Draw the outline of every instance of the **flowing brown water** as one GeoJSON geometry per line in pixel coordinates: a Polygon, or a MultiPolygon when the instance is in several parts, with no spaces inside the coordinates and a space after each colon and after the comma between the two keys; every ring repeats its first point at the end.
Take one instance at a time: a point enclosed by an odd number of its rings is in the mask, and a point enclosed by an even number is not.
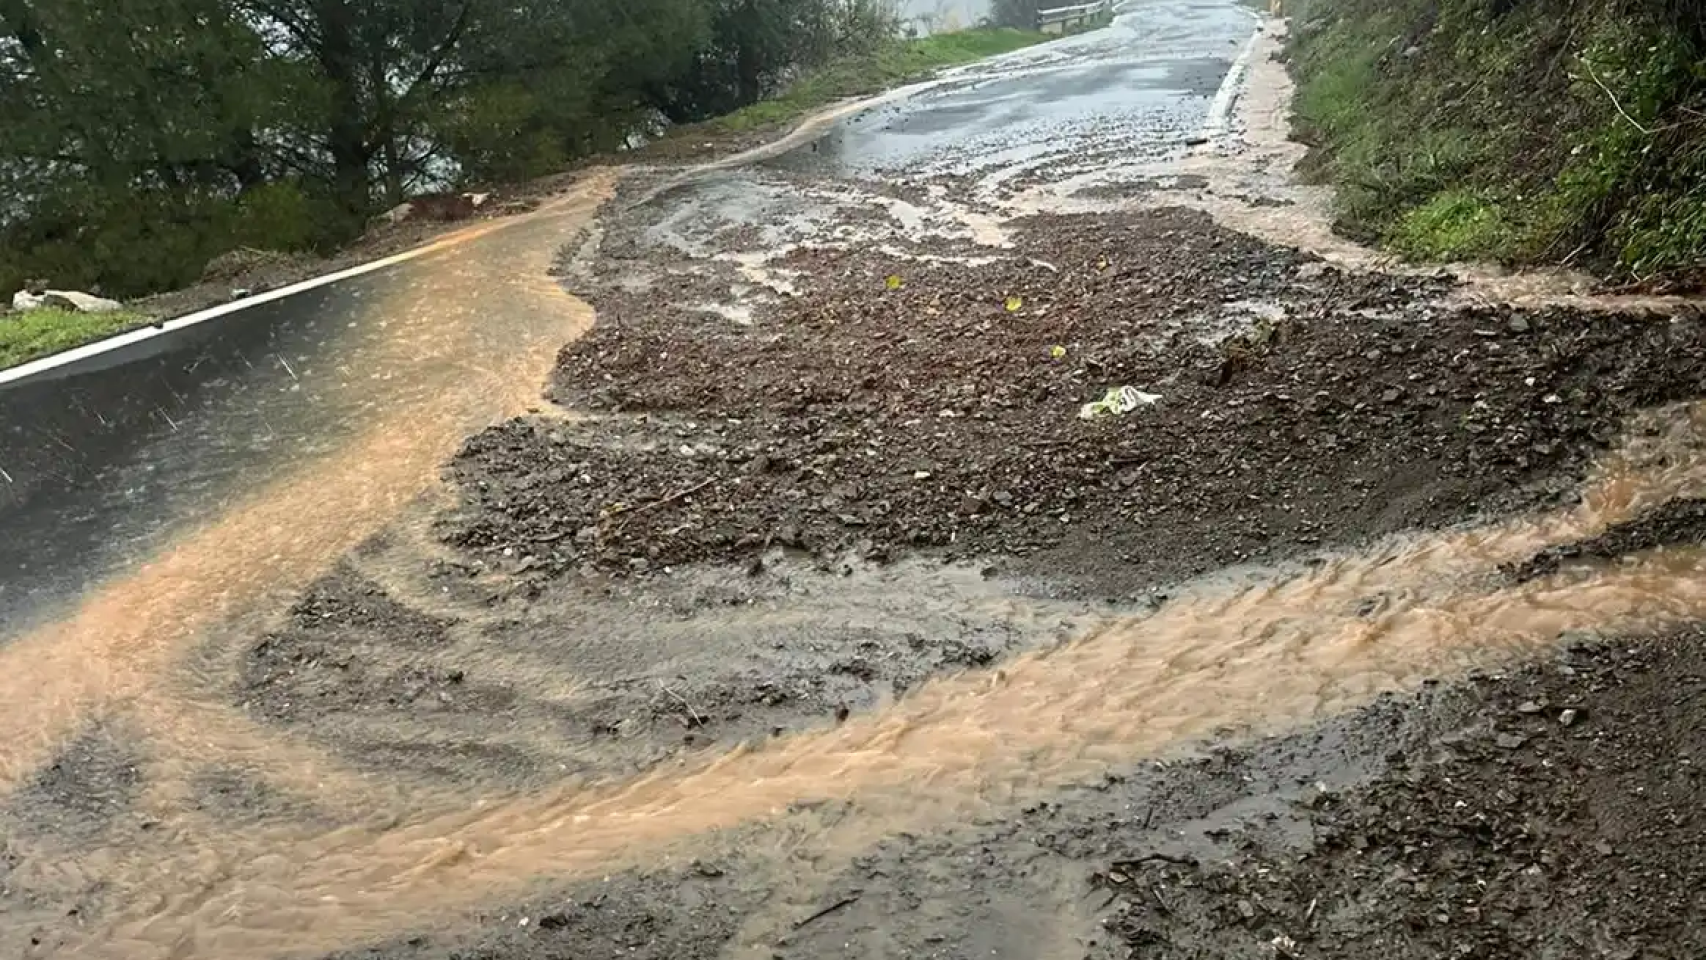
{"type": "MultiPolygon", "coordinates": [[[[312,579],[433,485],[440,465],[469,431],[533,405],[557,346],[588,328],[592,312],[547,279],[554,243],[587,221],[613,185],[613,174],[593,174],[572,192],[526,217],[467,229],[438,241],[408,267],[412,282],[389,302],[376,303],[372,315],[384,332],[355,341],[340,357],[338,383],[326,386],[368,417],[351,440],[326,456],[305,461],[227,507],[128,573],[100,586],[62,620],[0,647],[0,792],[10,792],[28,778],[91,717],[134,709],[163,738],[244,752],[238,719],[216,722],[158,706],[170,693],[167,672],[207,627],[243,612],[285,604],[312,579]]],[[[308,771],[320,763],[298,752],[282,766],[308,771]]],[[[248,755],[291,757],[251,745],[248,755]]]]}
{"type": "MultiPolygon", "coordinates": [[[[324,831],[288,824],[236,834],[201,816],[177,816],[148,843],[86,859],[82,867],[123,893],[124,910],[70,953],[103,957],[243,957],[331,949],[428,923],[445,911],[520,892],[531,878],[594,876],[651,857],[660,846],[705,832],[772,816],[799,800],[854,798],[858,827],[836,831],[843,844],[972,814],[1061,783],[1075,782],[1224,728],[1272,729],[1354,706],[1381,692],[1542,649],[1567,630],[1641,631],[1706,616],[1705,555],[1694,549],[1661,551],[1615,568],[1509,586],[1492,567],[1581,536],[1673,496],[1706,492],[1706,466],[1696,450],[1706,412],[1673,410],[1663,432],[1608,463],[1580,507],[1554,516],[1408,540],[1291,575],[1274,574],[1242,585],[1203,586],[1149,616],[1120,619],[1075,642],[980,672],[932,683],[887,711],[749,751],[736,751],[693,769],[659,771],[625,782],[506,797],[469,795],[418,799],[391,822],[324,831]],[[1359,605],[1373,597],[1385,603],[1376,614],[1359,616],[1359,605]]],[[[292,757],[271,734],[240,730],[225,735],[300,772],[321,761],[307,753],[292,757]]],[[[329,794],[350,791],[399,803],[383,786],[310,772],[329,794]]],[[[140,714],[158,723],[171,714],[147,707],[140,714]]]]}
{"type": "Polygon", "coordinates": [[[1580,507],[1544,517],[1399,541],[1300,571],[1276,571],[1194,588],[1153,614],[1118,617],[1070,644],[925,686],[890,708],[840,725],[628,780],[511,795],[442,791],[353,771],[332,755],[186,692],[219,682],[187,654],[219,623],[282,607],[340,557],[433,489],[437,468],[471,429],[531,406],[557,346],[586,329],[591,313],[544,278],[550,254],[609,190],[610,177],[599,177],[532,217],[447,241],[414,285],[373,312],[392,326],[346,359],[349,369],[388,371],[385,383],[346,378],[373,417],[349,442],[252,492],[133,572],[102,586],[64,620],[0,648],[0,793],[13,793],[94,717],[121,718],[138,733],[153,829],[92,850],[43,842],[13,872],[11,883],[47,893],[101,887],[108,907],[97,924],[60,945],[60,955],[112,958],[229,958],[311,953],[385,937],[520,891],[533,879],[599,876],[706,832],[773,817],[799,801],[851,798],[855,813],[822,842],[851,846],[894,832],[966,816],[1111,770],[1226,728],[1272,729],[1352,707],[1383,691],[1544,649],[1564,630],[1640,631],[1706,616],[1706,556],[1694,549],[1658,552],[1614,568],[1509,586],[1493,568],[1587,534],[1675,496],[1706,493],[1702,409],[1671,410],[1600,470],[1580,507]],[[186,778],[212,758],[312,794],[341,826],[291,821],[233,827],[186,804],[186,778]]]}

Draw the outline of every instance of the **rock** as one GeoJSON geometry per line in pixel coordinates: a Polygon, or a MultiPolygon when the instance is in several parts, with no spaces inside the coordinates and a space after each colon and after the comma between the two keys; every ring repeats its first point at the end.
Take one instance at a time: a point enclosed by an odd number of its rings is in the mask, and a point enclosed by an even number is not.
{"type": "Polygon", "coordinates": [[[1517,714],[1532,715],[1540,713],[1543,708],[1537,701],[1529,700],[1518,705],[1516,709],[1517,714]]]}
{"type": "Polygon", "coordinates": [[[14,311],[21,312],[38,309],[44,305],[44,298],[27,290],[20,290],[13,295],[11,306],[14,311]]]}
{"type": "Polygon", "coordinates": [[[116,312],[122,309],[122,304],[118,301],[81,292],[49,290],[40,297],[40,306],[82,313],[96,314],[116,312]]]}
{"type": "Polygon", "coordinates": [[[1528,741],[1527,737],[1515,734],[1506,733],[1502,733],[1497,735],[1495,742],[1500,748],[1508,750],[1514,750],[1523,747],[1528,741]]]}
{"type": "Polygon", "coordinates": [[[1573,708],[1566,708],[1559,713],[1559,722],[1562,726],[1567,727],[1573,726],[1580,717],[1580,711],[1573,708]]]}
{"type": "Polygon", "coordinates": [[[415,211],[414,203],[404,202],[376,216],[374,221],[394,226],[411,218],[415,211]]]}
{"type": "Polygon", "coordinates": [[[1507,327],[1512,333],[1519,334],[1528,332],[1531,328],[1529,321],[1525,318],[1521,316],[1514,316],[1508,322],[1507,327]]]}

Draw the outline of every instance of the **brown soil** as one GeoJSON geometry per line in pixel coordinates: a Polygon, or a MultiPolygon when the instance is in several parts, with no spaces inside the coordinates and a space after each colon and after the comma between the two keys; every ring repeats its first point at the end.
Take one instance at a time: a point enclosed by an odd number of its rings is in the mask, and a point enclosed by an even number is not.
{"type": "Polygon", "coordinates": [[[1699,545],[1706,542],[1706,500],[1687,498],[1668,502],[1630,521],[1615,525],[1596,537],[1548,549],[1505,572],[1519,582],[1554,573],[1567,564],[1613,561],[1629,554],[1664,546],[1699,545]]]}
{"type": "Polygon", "coordinates": [[[248,647],[236,696],[245,713],[319,740],[366,768],[461,786],[478,782],[539,786],[571,777],[631,775],[666,761],[835,722],[852,711],[874,710],[933,676],[984,667],[1022,650],[1065,640],[1082,611],[1058,604],[1030,617],[1015,616],[998,603],[1007,588],[969,573],[902,565],[852,576],[827,575],[783,560],[761,578],[740,571],[690,570],[672,578],[595,587],[571,581],[513,593],[514,578],[458,565],[399,581],[389,591],[363,572],[348,562],[309,589],[282,625],[248,647]],[[431,597],[434,614],[417,608],[431,597]]]}
{"type": "Polygon", "coordinates": [[[1482,704],[1464,730],[1400,757],[1375,782],[1347,792],[1315,791],[1297,809],[1312,842],[1290,847],[1252,827],[1230,831],[1213,857],[1165,859],[1137,856],[1117,861],[1095,878],[1120,899],[1107,924],[1137,958],[1312,957],[1326,958],[1557,957],[1681,960],[1706,954],[1706,805],[1706,633],[1694,629],[1653,643],[1581,649],[1561,661],[1478,683],[1482,704]]]}
{"type": "Polygon", "coordinates": [[[1199,213],[1169,211],[1035,220],[1019,236],[1017,249],[987,265],[920,264],[876,254],[812,251],[788,259],[809,278],[802,297],[768,308],[751,327],[672,306],[677,288],[595,290],[601,314],[593,333],[561,354],[554,397],[605,415],[584,425],[516,420],[472,438],[452,469],[468,501],[448,536],[464,548],[530,558],[543,576],[581,567],[641,571],[699,561],[748,561],[778,546],[832,559],[851,553],[880,561],[917,548],[945,557],[1014,558],[1010,568],[1124,593],[1242,561],[1267,560],[1548,501],[1570,490],[1588,456],[1612,440],[1631,410],[1701,393],[1706,346],[1699,321],[1436,306],[1439,283],[1343,272],[1216,227],[1199,213]],[[1155,405],[1089,423],[1077,418],[1080,405],[1124,384],[1162,395],[1155,405]]]}
{"type": "Polygon", "coordinates": [[[1611,957],[1683,960],[1701,955],[1706,906],[1694,893],[1706,876],[1706,809],[1701,806],[1706,696],[1706,632],[1693,631],[1610,645],[1589,642],[1517,671],[1383,698],[1368,707],[1283,736],[1218,744],[1055,793],[999,816],[887,839],[851,857],[825,856],[797,838],[838,820],[841,809],[798,810],[701,844],[693,855],[552,891],[481,914],[453,931],[431,931],[337,957],[341,960],[472,958],[761,955],[793,960],[848,954],[927,958],[1059,956],[1090,960],[1268,958],[1611,957]],[[773,845],[790,847],[788,860],[748,854],[773,845]]]}

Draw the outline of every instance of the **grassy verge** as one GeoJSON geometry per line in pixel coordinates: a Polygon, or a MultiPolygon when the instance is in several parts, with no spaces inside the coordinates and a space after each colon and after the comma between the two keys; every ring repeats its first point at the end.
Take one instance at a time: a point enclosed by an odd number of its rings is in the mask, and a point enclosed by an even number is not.
{"type": "Polygon", "coordinates": [[[0,315],[0,369],[8,368],[140,326],[151,321],[145,316],[125,311],[95,314],[48,309],[39,309],[20,313],[0,315]]]}
{"type": "Polygon", "coordinates": [[[778,97],[748,106],[731,114],[696,126],[697,133],[737,133],[789,122],[839,99],[873,94],[921,78],[938,69],[963,64],[1029,46],[1052,38],[1039,32],[1002,28],[980,28],[888,43],[870,53],[850,56],[802,77],[778,97]]]}
{"type": "Polygon", "coordinates": [[[1564,263],[1591,268],[1618,279],[1689,279],[1706,274],[1706,30],[1678,18],[1678,0],[1307,0],[1291,12],[1295,30],[1288,56],[1298,81],[1296,110],[1298,135],[1314,148],[1303,172],[1337,188],[1339,229],[1356,239],[1380,243],[1414,260],[1493,259],[1516,263],[1564,263]]]}

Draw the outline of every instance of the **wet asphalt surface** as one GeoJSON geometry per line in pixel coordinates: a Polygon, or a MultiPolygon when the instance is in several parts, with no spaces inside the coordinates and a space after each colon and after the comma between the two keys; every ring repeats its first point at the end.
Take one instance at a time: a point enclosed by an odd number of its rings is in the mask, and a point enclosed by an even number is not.
{"type": "Polygon", "coordinates": [[[879,177],[892,173],[961,175],[1017,166],[1105,146],[1161,157],[1177,151],[1203,127],[1211,101],[1253,27],[1253,16],[1239,4],[1212,0],[1127,4],[1112,27],[1068,38],[946,73],[939,86],[840,122],[815,143],[772,161],[776,167],[830,174],[879,177]]]}
{"type": "Polygon", "coordinates": [[[0,585],[0,638],[52,616],[96,581],[142,562],[170,531],[218,512],[222,504],[293,460],[332,446],[355,425],[350,413],[301,380],[331,361],[353,335],[363,297],[396,279],[382,273],[320,288],[158,336],[0,386],[0,585]]]}
{"type": "MultiPolygon", "coordinates": [[[[433,268],[419,260],[289,297],[0,386],[0,641],[54,616],[93,584],[143,562],[172,531],[217,514],[223,505],[293,461],[325,452],[363,425],[365,406],[318,392],[304,375],[335,364],[357,339],[379,336],[384,321],[361,304],[409,282],[412,272],[433,268]]],[[[958,173],[1060,157],[1113,142],[1157,156],[1178,152],[1201,125],[1212,97],[1253,24],[1245,7],[1221,0],[1129,4],[1114,26],[951,72],[935,88],[837,123],[816,141],[768,162],[779,170],[879,180],[893,172],[958,173]]],[[[729,189],[715,177],[671,195],[688,212],[710,192],[729,189]]]]}

